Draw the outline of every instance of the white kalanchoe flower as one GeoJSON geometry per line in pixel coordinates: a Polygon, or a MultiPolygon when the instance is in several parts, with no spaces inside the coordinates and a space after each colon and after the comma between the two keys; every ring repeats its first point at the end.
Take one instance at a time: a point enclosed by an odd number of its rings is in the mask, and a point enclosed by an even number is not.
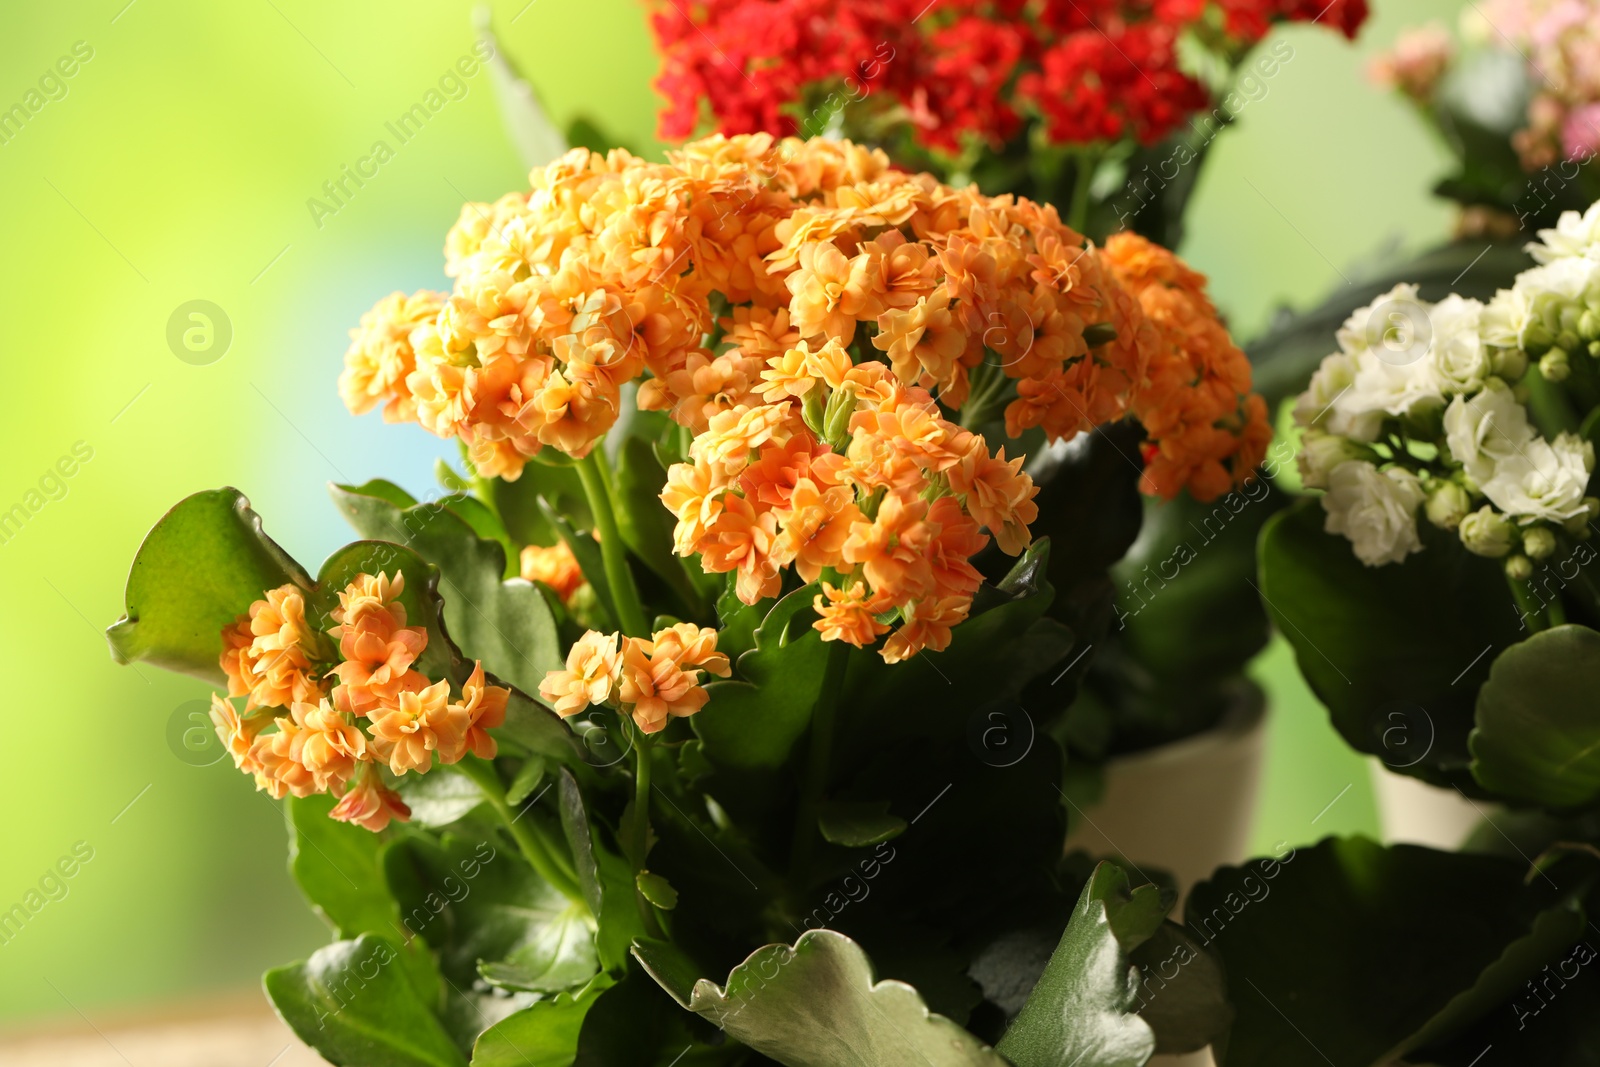
{"type": "Polygon", "coordinates": [[[1353,417],[1376,411],[1400,418],[1444,402],[1444,384],[1433,357],[1436,330],[1432,320],[1431,306],[1417,298],[1417,286],[1404,283],[1351,315],[1337,335],[1342,348],[1356,356],[1357,362],[1352,388],[1335,405],[1353,417]]]}
{"type": "Polygon", "coordinates": [[[1399,467],[1380,472],[1370,461],[1348,461],[1335,468],[1329,475],[1329,487],[1322,500],[1327,515],[1325,526],[1326,532],[1342,534],[1350,541],[1355,555],[1368,567],[1399,562],[1422,548],[1417,529],[1416,511],[1425,496],[1417,476],[1399,467]]]}
{"type": "Polygon", "coordinates": [[[1510,550],[1514,536],[1514,526],[1491,506],[1485,505],[1463,519],[1458,528],[1459,537],[1467,550],[1481,556],[1492,558],[1504,557],[1510,550]]]}
{"type": "Polygon", "coordinates": [[[1600,201],[1590,206],[1582,215],[1575,211],[1567,211],[1562,213],[1555,228],[1538,231],[1542,242],[1533,242],[1525,246],[1526,251],[1539,263],[1546,264],[1561,258],[1582,257],[1600,260],[1600,201]]]}
{"type": "Polygon", "coordinates": [[[1430,314],[1433,332],[1432,345],[1427,357],[1443,393],[1447,395],[1479,392],[1491,374],[1490,352],[1483,342],[1480,333],[1481,318],[1484,308],[1480,302],[1452,294],[1433,306],[1430,314]]]}
{"type": "Polygon", "coordinates": [[[1293,414],[1298,425],[1309,428],[1314,427],[1357,441],[1367,442],[1375,439],[1379,433],[1384,415],[1382,411],[1355,411],[1343,402],[1353,386],[1358,361],[1354,354],[1342,351],[1325,357],[1313,375],[1306,391],[1297,399],[1293,414]]]}
{"type": "Polygon", "coordinates": [[[1469,398],[1459,395],[1452,400],[1443,417],[1448,453],[1479,486],[1494,475],[1497,461],[1517,455],[1537,434],[1528,421],[1526,410],[1516,399],[1510,387],[1498,378],[1489,378],[1482,391],[1469,398]]]}
{"type": "Polygon", "coordinates": [[[1561,523],[1586,513],[1584,496],[1594,464],[1593,444],[1569,433],[1562,433],[1552,443],[1536,437],[1511,456],[1496,460],[1492,477],[1479,482],[1483,494],[1503,512],[1525,525],[1540,520],[1561,523]]]}
{"type": "Polygon", "coordinates": [[[1302,434],[1300,451],[1297,458],[1302,484],[1308,488],[1327,488],[1329,473],[1340,464],[1356,459],[1371,458],[1371,450],[1340,435],[1325,433],[1316,429],[1307,429],[1302,434]]]}
{"type": "Polygon", "coordinates": [[[1526,303],[1526,319],[1522,322],[1518,337],[1521,347],[1541,350],[1549,347],[1565,332],[1575,334],[1579,320],[1589,304],[1600,303],[1600,260],[1567,257],[1556,259],[1545,265],[1533,268],[1517,276],[1514,286],[1526,303]]]}

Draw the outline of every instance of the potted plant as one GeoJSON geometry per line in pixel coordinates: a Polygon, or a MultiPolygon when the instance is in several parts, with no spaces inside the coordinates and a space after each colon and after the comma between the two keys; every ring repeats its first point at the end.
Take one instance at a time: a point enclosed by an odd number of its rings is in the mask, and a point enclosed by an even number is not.
{"type": "Polygon", "coordinates": [[[1122,1064],[1208,1045],[1229,1017],[1215,963],[1167,916],[1172,886],[1062,855],[1064,755],[1045,713],[1069,705],[1075,667],[1086,638],[1068,622],[1106,615],[1107,514],[1138,515],[1131,480],[1106,477],[1123,433],[1165,440],[1172,413],[1213,404],[1227,437],[1149,455],[1144,482],[1161,492],[1201,478],[1243,482],[1266,444],[1262,411],[1195,279],[1172,254],[1135,236],[1095,249],[1044,205],[953,189],[850,142],[753,136],[691,142],[661,164],[578,148],[531,173],[531,189],[465,208],[445,243],[452,293],[391,294],[354,329],[340,390],[349,406],[461,441],[463,470],[443,470],[446,492],[421,501],[388,481],[331,490],[361,536],[311,572],[273,543],[236,489],[195,493],[155,525],[135,560],[112,650],[219,683],[212,720],[235,765],[288,808],[293,875],[338,939],[308,959],[267,973],[266,992],[296,1033],[336,1064],[877,1063],[908,1048],[947,1064],[1122,1064]],[[1063,459],[1061,501],[1048,509],[1021,461],[989,443],[970,414],[1012,380],[1018,393],[994,419],[1087,443],[1063,459]],[[1150,969],[1179,957],[1172,993],[1141,1007],[1150,969]],[[1020,704],[1042,719],[1036,736],[1009,715],[1020,704]],[[1040,327],[998,330],[1031,308],[1040,327]]]}
{"type": "MultiPolygon", "coordinates": [[[[1365,2],[993,5],[776,3],[771,0],[721,0],[703,5],[654,4],[651,21],[661,53],[662,136],[676,139],[700,130],[837,135],[883,146],[892,158],[958,185],[973,181],[991,196],[1010,193],[1057,205],[1072,226],[1101,242],[1124,230],[1176,248],[1197,176],[1217,135],[1265,95],[1295,53],[1288,41],[1261,44],[1275,23],[1306,20],[1353,37],[1368,15],[1365,2]]],[[[1055,721],[1069,752],[1073,845],[1164,866],[1186,883],[1246,854],[1263,742],[1264,696],[1243,671],[1268,640],[1269,626],[1253,588],[1254,543],[1262,525],[1288,499],[1275,489],[1274,474],[1292,463],[1291,445],[1270,454],[1258,478],[1243,486],[1218,479],[1147,497],[1140,515],[1127,508],[1101,522],[1112,582],[1081,666],[1089,671],[1075,707],[1055,721]]],[[[1052,499],[1070,498],[1076,487],[1051,488],[1060,467],[1036,434],[1008,441],[1008,454],[1027,453],[1048,520],[1052,499]]],[[[1162,447],[1156,439],[1106,441],[1106,477],[1133,481],[1143,473],[1139,453],[1162,447]]],[[[1185,416],[1186,434],[1206,434],[1201,412],[1185,416]]],[[[984,422],[991,440],[1009,435],[1011,428],[984,422]]],[[[1168,299],[1158,290],[1145,290],[1151,303],[1168,299]]]]}

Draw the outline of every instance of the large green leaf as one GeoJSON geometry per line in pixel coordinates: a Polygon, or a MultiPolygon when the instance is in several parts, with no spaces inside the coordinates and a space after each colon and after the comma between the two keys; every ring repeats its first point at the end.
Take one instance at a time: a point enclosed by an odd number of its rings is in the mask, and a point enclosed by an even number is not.
{"type": "Polygon", "coordinates": [[[1037,986],[996,1049],[1017,1067],[1140,1067],[1157,1047],[1153,1029],[1133,1011],[1139,999],[1140,974],[1129,955],[1160,928],[1170,904],[1155,885],[1143,885],[1130,892],[1126,873],[1112,863],[1100,863],[1085,886],[1074,913],[1037,986]]]}
{"type": "Polygon", "coordinates": [[[465,1067],[466,1061],[428,1006],[417,995],[397,965],[401,953],[389,939],[365,933],[354,941],[339,941],[318,950],[306,961],[268,971],[262,982],[277,1012],[298,1036],[331,1063],[353,1067],[465,1067]]]}
{"type": "Polygon", "coordinates": [[[768,772],[785,765],[796,742],[805,734],[819,695],[828,649],[809,625],[798,634],[790,633],[793,617],[809,607],[818,590],[808,585],[785,596],[772,607],[755,633],[756,648],[739,657],[737,671],[742,680],[717,681],[706,687],[710,698],[705,708],[691,719],[706,756],[716,766],[746,772],[768,772]]]}
{"type": "Polygon", "coordinates": [[[337,506],[363,536],[405,544],[440,569],[447,631],[467,659],[482,660],[488,670],[527,693],[536,693],[547,671],[561,668],[563,658],[556,622],[538,587],[520,578],[504,579],[507,563],[504,547],[496,540],[483,538],[451,505],[450,498],[400,507],[389,483],[375,482],[359,487],[334,485],[329,488],[337,506]]]}
{"type": "Polygon", "coordinates": [[[794,945],[769,945],[758,950],[731,972],[724,988],[703,977],[694,986],[687,1006],[738,1040],[787,1067],[880,1067],[885,1064],[912,1063],[929,1067],[1005,1067],[1005,1060],[950,1020],[930,1012],[914,988],[897,981],[874,982],[872,965],[860,947],[846,936],[827,930],[815,930],[804,933],[794,945]]]}
{"type": "Polygon", "coordinates": [[[1526,864],[1402,845],[1385,848],[1360,837],[1326,840],[1313,847],[1223,870],[1194,888],[1185,907],[1190,935],[1223,956],[1237,1017],[1221,1061],[1224,1067],[1273,1067],[1324,1060],[1346,1067],[1386,1064],[1423,1044],[1440,1041],[1500,1005],[1530,975],[1566,949],[1583,929],[1581,912],[1553,897],[1542,883],[1525,884],[1526,864]]]}
{"type": "Polygon", "coordinates": [[[1471,736],[1472,772],[1481,785],[1502,796],[1556,808],[1590,805],[1600,799],[1600,672],[1600,633],[1580,625],[1564,625],[1536,633],[1498,655],[1478,696],[1475,729],[1471,736]]]}
{"type": "Polygon", "coordinates": [[[1322,531],[1324,514],[1318,500],[1306,499],[1271,519],[1260,543],[1260,593],[1276,625],[1293,647],[1302,673],[1331,714],[1334,725],[1355,749],[1380,756],[1391,769],[1476,790],[1468,769],[1467,741],[1478,687],[1487,676],[1494,653],[1521,638],[1499,563],[1468,554],[1453,536],[1423,525],[1424,550],[1401,563],[1367,568],[1356,559],[1346,538],[1322,531]]]}
{"type": "Polygon", "coordinates": [[[601,966],[610,971],[623,963],[635,938],[643,936],[644,930],[635,900],[634,875],[627,862],[600,839],[589,817],[581,789],[571,772],[563,768],[558,784],[558,799],[563,833],[571,851],[579,885],[591,911],[599,920],[595,941],[601,966]]]}
{"type": "Polygon", "coordinates": [[[350,939],[367,932],[403,939],[399,926],[399,910],[383,879],[383,855],[389,844],[385,837],[355,825],[328,818],[336,799],[323,793],[303,798],[290,798],[284,802],[290,831],[289,870],[316,912],[321,915],[341,938],[350,939]]]}
{"type": "Polygon", "coordinates": [[[268,590],[291,583],[310,589],[311,581],[306,572],[262,531],[261,520],[238,489],[226,488],[196,493],[174,506],[149,532],[134,559],[127,582],[125,615],[106,631],[113,657],[121,664],[141,660],[219,684],[225,679],[218,662],[222,648],[221,631],[268,590]]]}
{"type": "Polygon", "coordinates": [[[471,1067],[570,1067],[576,1056],[580,1034],[586,1016],[610,981],[602,977],[575,994],[563,993],[552,999],[538,1002],[498,1022],[479,1037],[473,1052],[471,1067]]]}
{"type": "Polygon", "coordinates": [[[475,18],[480,45],[487,46],[489,57],[485,62],[509,140],[526,167],[539,167],[552,162],[567,151],[567,142],[562,132],[548,116],[532,86],[505,54],[492,29],[487,8],[483,8],[475,18]]]}
{"type": "Polygon", "coordinates": [[[572,902],[542,880],[518,854],[489,842],[446,834],[438,845],[420,836],[396,841],[384,859],[385,873],[407,927],[438,949],[441,970],[459,990],[470,989],[480,975],[500,987],[540,992],[553,992],[578,987],[598,972],[592,923],[584,904],[572,902]]]}

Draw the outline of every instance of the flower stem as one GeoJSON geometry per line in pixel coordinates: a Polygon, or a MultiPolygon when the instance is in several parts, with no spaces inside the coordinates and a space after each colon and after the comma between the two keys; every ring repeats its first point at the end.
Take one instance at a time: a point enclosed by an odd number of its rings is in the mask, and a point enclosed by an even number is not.
{"type": "Polygon", "coordinates": [[[1096,167],[1097,155],[1087,150],[1074,155],[1074,183],[1067,224],[1078,233],[1083,233],[1088,222],[1090,189],[1096,167]]]}
{"type": "Polygon", "coordinates": [[[837,711],[848,661],[849,645],[842,641],[831,643],[821,687],[812,715],[809,749],[801,798],[797,812],[790,862],[791,879],[803,881],[807,877],[818,833],[817,818],[830,770],[837,711]]]}
{"type": "Polygon", "coordinates": [[[544,839],[540,830],[532,819],[523,820],[519,814],[513,813],[505,797],[505,792],[491,763],[470,755],[456,765],[456,769],[475,783],[502,820],[524,857],[541,877],[574,903],[586,904],[575,877],[566,870],[567,865],[560,861],[552,844],[544,839]]]}
{"type": "Polygon", "coordinates": [[[646,859],[649,846],[649,813],[652,761],[650,736],[635,728],[635,792],[632,824],[629,828],[631,839],[629,849],[633,862],[636,902],[648,934],[659,937],[661,933],[653,906],[644,896],[637,883],[637,875],[646,869],[646,859]]]}
{"type": "Polygon", "coordinates": [[[648,636],[649,628],[639,594],[626,560],[626,547],[622,540],[610,499],[601,448],[596,446],[576,467],[593,515],[602,553],[606,579],[619,625],[626,636],[648,636]]]}
{"type": "Polygon", "coordinates": [[[1521,617],[1531,631],[1537,632],[1548,628],[1543,609],[1542,597],[1537,604],[1531,593],[1529,582],[1506,575],[1511,592],[1521,613],[1521,617]]]}

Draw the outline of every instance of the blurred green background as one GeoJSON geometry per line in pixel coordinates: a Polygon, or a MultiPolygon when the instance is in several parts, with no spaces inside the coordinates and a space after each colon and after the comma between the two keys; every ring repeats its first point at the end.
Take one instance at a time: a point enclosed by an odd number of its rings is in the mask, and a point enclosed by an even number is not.
{"type": "MultiPolygon", "coordinates": [[[[483,71],[320,227],[306,203],[368,148],[472,46],[469,3],[426,0],[327,4],[306,0],[106,0],[97,3],[7,4],[0,18],[0,110],[19,102],[72,49],[93,54],[0,149],[0,307],[5,308],[6,417],[0,421],[0,512],[22,501],[75,445],[93,458],[43,487],[55,496],[0,548],[0,664],[13,696],[4,703],[0,912],[21,901],[81,841],[93,856],[0,952],[0,1020],[57,1016],[252,986],[265,966],[299,956],[326,938],[286,877],[280,812],[225,763],[191,767],[168,740],[206,687],[150,668],[114,667],[100,631],[121,613],[125,570],[145,530],[181,495],[229,483],[246,490],[276,539],[309,565],[347,538],[322,485],[382,475],[421,490],[443,445],[417,429],[349,418],[334,393],[348,327],[382,294],[445,284],[440,247],[465,198],[488,200],[524,182],[483,71]],[[178,360],[165,339],[173,311],[193,299],[218,304],[233,330],[225,356],[203,367],[178,360]]],[[[1286,33],[1295,55],[1218,143],[1195,202],[1184,255],[1208,273],[1241,338],[1259,330],[1277,306],[1315,303],[1358,263],[1439,240],[1452,218],[1427,192],[1445,160],[1401,104],[1365,82],[1364,58],[1413,21],[1454,17],[1459,2],[1374,1],[1379,10],[1354,49],[1330,32],[1300,26],[1286,33]]],[[[514,0],[494,7],[501,39],[562,123],[583,112],[621,139],[653,153],[655,62],[638,0],[514,0]]],[[[1257,665],[1275,700],[1258,845],[1375,828],[1366,765],[1339,742],[1278,644],[1257,665]]]]}

